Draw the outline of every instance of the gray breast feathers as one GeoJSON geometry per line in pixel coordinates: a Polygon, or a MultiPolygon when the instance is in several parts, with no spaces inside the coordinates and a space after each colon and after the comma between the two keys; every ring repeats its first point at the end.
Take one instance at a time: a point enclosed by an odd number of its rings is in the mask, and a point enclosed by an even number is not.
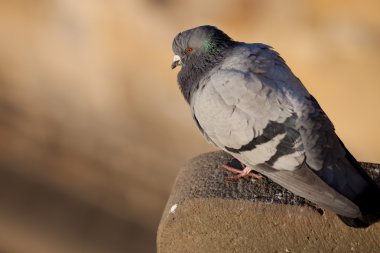
{"type": "MultiPolygon", "coordinates": [[[[299,81],[292,74],[278,55],[268,47],[260,44],[254,46],[237,48],[232,57],[228,58],[219,66],[213,70],[201,82],[191,101],[191,108],[200,128],[211,142],[223,149],[231,153],[246,157],[245,161],[251,165],[266,163],[272,166],[290,170],[300,165],[304,158],[299,133],[294,130],[297,116],[294,112],[285,86],[289,86],[288,81],[299,81]]],[[[306,93],[304,89],[295,90],[306,93]]]]}

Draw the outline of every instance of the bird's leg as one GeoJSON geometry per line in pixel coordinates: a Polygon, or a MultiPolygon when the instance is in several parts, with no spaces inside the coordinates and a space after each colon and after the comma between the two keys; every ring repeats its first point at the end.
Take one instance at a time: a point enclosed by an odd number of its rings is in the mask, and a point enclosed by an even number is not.
{"type": "Polygon", "coordinates": [[[264,177],[260,175],[252,172],[250,171],[253,169],[248,166],[246,166],[243,170],[239,170],[228,165],[223,165],[223,167],[224,169],[238,175],[226,177],[225,179],[228,180],[233,180],[241,178],[248,178],[261,179],[264,177]]]}

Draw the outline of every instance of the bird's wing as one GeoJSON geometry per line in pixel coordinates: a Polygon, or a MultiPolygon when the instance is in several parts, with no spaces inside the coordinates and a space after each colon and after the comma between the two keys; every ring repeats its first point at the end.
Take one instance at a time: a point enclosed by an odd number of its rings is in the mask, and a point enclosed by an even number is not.
{"type": "Polygon", "coordinates": [[[298,78],[296,78],[286,64],[277,53],[269,49],[265,49],[269,58],[275,63],[266,65],[266,71],[257,74],[262,81],[267,84],[283,91],[285,95],[285,103],[290,103],[291,110],[295,116],[295,125],[289,126],[299,134],[305,158],[304,162],[300,168],[289,173],[285,168],[269,175],[268,176],[275,180],[286,188],[322,206],[329,207],[339,214],[349,217],[358,217],[360,214],[359,208],[348,199],[353,200],[358,195],[368,186],[368,182],[362,176],[360,172],[346,158],[346,152],[335,132],[333,125],[325,113],[314,98],[307,91],[298,78]]]}
{"type": "Polygon", "coordinates": [[[313,170],[304,162],[298,169],[293,171],[279,170],[275,170],[265,164],[261,164],[254,167],[254,169],[259,171],[277,183],[295,194],[300,196],[322,207],[331,209],[336,213],[346,217],[355,218],[361,215],[359,208],[354,203],[331,187],[313,172],[313,170]]]}
{"type": "Polygon", "coordinates": [[[245,44],[231,55],[225,62],[211,72],[201,83],[190,104],[195,117],[203,131],[213,143],[229,152],[246,164],[251,166],[281,185],[297,194],[325,207],[329,207],[339,214],[349,217],[356,217],[360,215],[359,208],[344,196],[355,195],[357,189],[365,186],[366,182],[358,175],[355,170],[345,159],[345,152],[335,134],[333,125],[326,115],[302,84],[293,74],[280,56],[269,47],[261,44],[249,45],[245,44]],[[257,168],[266,168],[262,170],[257,168]]]}

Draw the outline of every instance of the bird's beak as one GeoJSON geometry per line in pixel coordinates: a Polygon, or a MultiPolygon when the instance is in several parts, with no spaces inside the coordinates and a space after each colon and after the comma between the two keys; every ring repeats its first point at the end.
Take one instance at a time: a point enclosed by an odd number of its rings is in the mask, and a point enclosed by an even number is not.
{"type": "Polygon", "coordinates": [[[171,67],[173,69],[180,65],[182,65],[182,62],[180,56],[176,55],[174,55],[173,61],[171,67]]]}

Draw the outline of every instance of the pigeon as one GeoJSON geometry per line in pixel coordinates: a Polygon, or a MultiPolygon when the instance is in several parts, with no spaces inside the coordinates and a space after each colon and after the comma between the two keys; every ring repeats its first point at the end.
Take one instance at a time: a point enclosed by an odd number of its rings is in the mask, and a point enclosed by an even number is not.
{"type": "Polygon", "coordinates": [[[174,38],[172,46],[174,56],[171,68],[181,67],[177,77],[180,90],[189,106],[195,123],[206,139],[212,144],[230,154],[246,166],[243,171],[230,168],[232,172],[241,173],[237,177],[250,175],[260,177],[250,171],[255,170],[293,193],[311,201],[324,208],[328,208],[335,212],[346,225],[357,228],[364,228],[380,220],[380,188],[366,173],[336,134],[333,124],[316,100],[289,68],[282,57],[270,46],[260,43],[247,43],[235,41],[225,33],[214,26],[204,25],[181,32],[174,38]]]}

